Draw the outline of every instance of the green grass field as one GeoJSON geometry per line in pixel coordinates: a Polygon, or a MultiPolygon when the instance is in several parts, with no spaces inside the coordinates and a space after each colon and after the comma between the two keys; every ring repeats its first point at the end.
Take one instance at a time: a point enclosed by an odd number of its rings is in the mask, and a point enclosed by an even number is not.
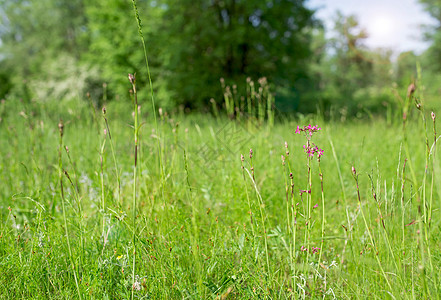
{"type": "Polygon", "coordinates": [[[385,121],[380,118],[367,121],[325,121],[315,117],[277,118],[274,127],[249,118],[240,122],[208,115],[160,114],[156,128],[148,101],[140,101],[138,155],[135,169],[133,115],[130,98],[109,103],[105,116],[84,101],[29,103],[3,101],[0,105],[0,254],[0,297],[9,299],[54,298],[121,299],[125,298],[162,299],[285,299],[293,298],[408,299],[438,299],[440,282],[440,164],[434,141],[433,123],[429,111],[425,113],[426,129],[418,110],[413,109],[403,134],[402,120],[385,121]],[[313,134],[311,141],[325,152],[318,163],[316,154],[309,159],[303,147],[307,142],[304,134],[295,134],[297,126],[318,125],[322,129],[313,134]],[[64,121],[60,140],[60,118],[64,121]]]}

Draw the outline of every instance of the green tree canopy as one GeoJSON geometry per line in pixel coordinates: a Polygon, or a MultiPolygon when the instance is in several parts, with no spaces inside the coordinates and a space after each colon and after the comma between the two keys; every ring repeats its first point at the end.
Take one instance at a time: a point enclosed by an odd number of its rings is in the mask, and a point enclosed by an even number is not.
{"type": "MultiPolygon", "coordinates": [[[[248,76],[255,79],[264,76],[290,96],[308,88],[311,79],[308,66],[312,56],[311,47],[311,31],[320,24],[313,17],[314,12],[305,6],[304,0],[185,0],[179,1],[163,0],[147,1],[137,1],[153,75],[154,87],[159,99],[165,105],[184,104],[191,107],[200,107],[206,104],[210,98],[221,94],[219,79],[224,77],[227,83],[234,82],[239,86],[244,85],[248,76]]],[[[63,72],[63,68],[52,66],[58,73],[44,72],[49,61],[57,61],[60,66],[68,55],[69,62],[78,68],[65,68],[66,71],[75,69],[75,76],[87,82],[81,87],[92,89],[105,81],[113,95],[127,93],[126,73],[137,71],[141,89],[146,86],[146,75],[142,50],[131,2],[126,0],[42,0],[38,1],[12,0],[0,0],[2,4],[3,18],[0,35],[3,42],[1,51],[18,78],[38,77],[46,82],[51,79],[66,80],[58,72],[63,72]],[[84,72],[90,72],[91,76],[79,76],[84,72]]]]}
{"type": "Polygon", "coordinates": [[[179,2],[164,0],[165,9],[159,31],[166,33],[158,37],[162,50],[161,61],[166,72],[167,87],[179,103],[195,106],[199,105],[213,96],[215,91],[220,89],[219,80],[222,77],[239,85],[245,84],[245,77],[257,78],[265,75],[271,82],[280,87],[294,88],[308,77],[308,63],[311,57],[311,29],[318,25],[313,18],[313,11],[305,7],[304,0],[253,1],[229,0],[184,0],[179,2]]]}
{"type": "Polygon", "coordinates": [[[427,27],[426,38],[431,41],[431,45],[427,51],[425,52],[423,61],[425,69],[432,71],[440,72],[441,70],[441,12],[441,1],[437,0],[420,0],[420,2],[423,6],[426,11],[433,19],[436,23],[435,25],[427,27]]]}
{"type": "Polygon", "coordinates": [[[17,86],[21,87],[23,82],[27,83],[36,77],[46,80],[50,80],[47,66],[48,62],[67,55],[77,60],[87,48],[88,41],[87,36],[86,18],[84,13],[82,0],[40,0],[36,1],[16,0],[0,0],[0,24],[1,54],[3,58],[1,62],[3,68],[12,72],[8,78],[17,86]]]}

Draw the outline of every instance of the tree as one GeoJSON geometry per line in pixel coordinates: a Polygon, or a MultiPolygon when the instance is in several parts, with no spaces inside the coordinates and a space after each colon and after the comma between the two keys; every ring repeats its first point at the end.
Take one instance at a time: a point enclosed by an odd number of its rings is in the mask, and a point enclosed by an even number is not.
{"type": "MultiPolygon", "coordinates": [[[[90,40],[90,46],[87,53],[83,54],[83,60],[97,67],[100,71],[100,80],[105,81],[111,94],[127,96],[129,88],[127,73],[136,73],[138,89],[144,99],[147,94],[147,77],[144,59],[143,47],[140,39],[131,1],[123,0],[95,0],[85,4],[90,40]]],[[[161,68],[158,67],[159,63],[158,57],[159,47],[155,41],[158,35],[168,33],[158,32],[158,25],[161,21],[160,15],[164,8],[159,6],[159,2],[151,1],[138,1],[138,7],[142,24],[143,34],[146,40],[147,52],[153,72],[152,72],[155,88],[161,83],[161,68]]],[[[168,97],[163,95],[163,99],[168,97]]]]}
{"type": "Polygon", "coordinates": [[[185,0],[179,1],[163,0],[165,7],[159,32],[164,33],[158,38],[162,49],[160,59],[165,72],[167,87],[176,101],[192,107],[201,106],[220,90],[219,80],[222,76],[227,81],[244,86],[248,76],[255,78],[265,76],[278,87],[292,89],[299,89],[298,83],[304,78],[309,78],[308,65],[311,54],[310,46],[311,40],[310,29],[318,26],[313,17],[313,11],[305,7],[303,0],[251,1],[235,0],[185,0]]]}
{"type": "MultiPolygon", "coordinates": [[[[36,78],[42,82],[46,82],[55,80],[47,67],[48,63],[52,62],[61,56],[68,56],[77,61],[81,55],[87,48],[88,43],[86,34],[85,19],[82,0],[40,0],[36,1],[16,0],[0,0],[1,13],[0,26],[0,38],[2,42],[0,49],[3,59],[2,63],[4,67],[12,72],[9,77],[14,86],[16,95],[27,97],[25,92],[36,78]]],[[[60,60],[59,65],[64,63],[60,60]]]]}
{"type": "MultiPolygon", "coordinates": [[[[245,85],[248,76],[256,79],[263,76],[289,96],[302,93],[310,88],[311,33],[320,23],[313,18],[313,11],[305,7],[304,0],[189,0],[174,1],[170,0],[143,1],[138,0],[138,4],[155,90],[162,105],[172,106],[182,104],[191,107],[201,107],[207,104],[209,99],[221,93],[219,79],[223,77],[228,82],[235,82],[239,87],[245,85]]],[[[3,21],[0,27],[1,49],[9,68],[15,73],[14,85],[19,88],[24,79],[38,90],[53,91],[62,86],[69,88],[73,84],[57,84],[73,78],[79,80],[74,86],[82,91],[75,91],[81,96],[89,89],[99,88],[104,80],[111,94],[127,94],[128,86],[126,78],[127,73],[136,72],[141,93],[148,91],[143,51],[131,2],[126,0],[31,0],[0,0],[3,21]],[[69,63],[70,68],[62,68],[65,62],[69,63]]],[[[63,93],[59,92],[55,97],[61,97],[63,93]]]]}
{"type": "Polygon", "coordinates": [[[354,102],[354,94],[361,88],[367,87],[370,83],[373,66],[372,62],[368,58],[368,49],[364,46],[363,41],[367,38],[367,34],[365,30],[361,28],[355,15],[345,16],[337,11],[334,28],[334,37],[328,41],[328,47],[320,71],[321,85],[322,89],[320,94],[325,110],[329,109],[331,105],[338,107],[348,107],[353,111],[357,105],[354,102]]]}
{"type": "MultiPolygon", "coordinates": [[[[310,45],[311,39],[310,28],[316,27],[318,23],[312,18],[314,12],[304,7],[303,0],[254,1],[229,0],[225,1],[213,0],[183,0],[179,2],[168,0],[139,1],[138,5],[156,94],[161,106],[174,106],[182,104],[186,106],[199,108],[207,105],[210,98],[222,95],[219,79],[224,77],[226,81],[242,86],[246,84],[246,77],[258,78],[264,76],[277,86],[294,90],[308,87],[309,72],[308,67],[311,54],[310,45]]],[[[120,94],[127,92],[126,72],[138,72],[141,89],[146,86],[146,75],[142,50],[130,1],[120,0],[95,0],[93,4],[86,4],[86,11],[89,22],[91,44],[87,60],[100,68],[102,76],[109,82],[109,87],[120,94]]]]}
{"type": "Polygon", "coordinates": [[[327,113],[332,109],[341,113],[342,118],[353,115],[360,115],[365,112],[369,114],[381,110],[391,102],[392,70],[391,56],[392,52],[386,49],[370,49],[364,45],[364,41],[368,36],[366,31],[360,25],[355,15],[345,16],[337,11],[333,33],[334,37],[327,41],[319,37],[321,41],[326,43],[327,47],[322,53],[323,57],[319,63],[315,65],[314,70],[320,82],[317,91],[317,97],[320,101],[321,110],[327,113]]]}
{"type": "Polygon", "coordinates": [[[423,57],[424,69],[437,72],[441,71],[441,7],[441,1],[437,0],[420,0],[420,2],[424,8],[429,14],[436,22],[436,24],[427,28],[426,34],[426,38],[433,42],[432,43],[428,50],[424,53],[423,57]]]}
{"type": "Polygon", "coordinates": [[[417,57],[414,52],[410,51],[400,53],[397,59],[396,70],[396,80],[400,87],[402,87],[404,91],[409,84],[417,78],[417,71],[416,67],[417,57]]]}

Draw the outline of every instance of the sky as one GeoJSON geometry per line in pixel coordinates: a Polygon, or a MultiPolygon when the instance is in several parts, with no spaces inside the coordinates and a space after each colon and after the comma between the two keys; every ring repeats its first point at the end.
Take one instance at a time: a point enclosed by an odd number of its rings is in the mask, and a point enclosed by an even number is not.
{"type": "Polygon", "coordinates": [[[352,14],[357,16],[361,26],[366,29],[370,37],[365,41],[367,46],[373,48],[388,48],[394,51],[395,54],[402,52],[411,50],[418,54],[422,53],[430,45],[424,41],[424,30],[422,25],[433,25],[434,23],[429,14],[425,12],[423,6],[416,0],[309,0],[307,5],[311,8],[318,9],[315,16],[324,21],[328,37],[332,36],[333,21],[336,15],[336,11],[340,10],[344,15],[348,15],[352,14]]]}

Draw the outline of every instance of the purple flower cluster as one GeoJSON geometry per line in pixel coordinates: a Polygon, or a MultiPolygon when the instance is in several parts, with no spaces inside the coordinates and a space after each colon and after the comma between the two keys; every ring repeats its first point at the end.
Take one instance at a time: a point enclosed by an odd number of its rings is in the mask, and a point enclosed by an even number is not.
{"type": "Polygon", "coordinates": [[[304,127],[297,126],[297,128],[295,131],[296,134],[299,134],[304,133],[307,139],[307,144],[303,146],[308,156],[309,157],[313,157],[316,153],[317,155],[318,160],[320,160],[320,157],[324,154],[324,150],[323,150],[319,148],[313,143],[311,143],[311,138],[313,134],[313,133],[317,132],[322,129],[316,125],[314,126],[310,124],[307,126],[302,126],[304,127]]]}
{"type": "MultiPolygon", "coordinates": [[[[312,247],[310,251],[313,254],[318,253],[321,248],[317,247],[312,247]]],[[[304,246],[301,246],[300,251],[305,252],[309,250],[304,246]]]]}
{"type": "Polygon", "coordinates": [[[311,190],[300,190],[299,192],[301,197],[303,194],[303,193],[307,193],[311,194],[311,190]]]}
{"type": "Polygon", "coordinates": [[[318,127],[318,125],[313,126],[310,124],[307,126],[303,126],[303,128],[302,128],[299,126],[297,126],[297,128],[295,132],[297,134],[301,134],[299,133],[304,132],[305,134],[309,134],[309,136],[312,136],[312,134],[322,129],[318,127]]]}
{"type": "Polygon", "coordinates": [[[317,247],[312,247],[311,251],[312,253],[312,254],[316,253],[321,249],[317,247]]]}
{"type": "Polygon", "coordinates": [[[308,144],[303,146],[305,150],[309,157],[312,157],[317,153],[319,159],[323,154],[324,152],[324,150],[320,149],[314,144],[312,144],[312,146],[308,144]]]}

